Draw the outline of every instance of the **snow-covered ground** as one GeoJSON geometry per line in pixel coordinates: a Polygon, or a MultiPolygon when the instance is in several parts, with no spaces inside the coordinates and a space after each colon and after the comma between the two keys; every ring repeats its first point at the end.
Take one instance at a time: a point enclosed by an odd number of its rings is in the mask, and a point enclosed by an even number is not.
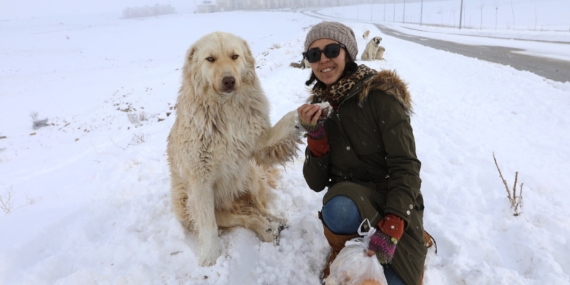
{"type": "MultiPolygon", "coordinates": [[[[171,212],[168,169],[165,156],[166,138],[174,119],[173,108],[180,83],[180,69],[186,49],[204,34],[217,30],[232,32],[248,41],[256,58],[258,75],[272,105],[271,118],[273,122],[305,101],[309,93],[304,83],[310,71],[292,68],[288,64],[300,60],[306,30],[321,20],[298,13],[238,11],[208,14],[180,14],[128,20],[102,15],[51,17],[3,20],[0,27],[0,144],[0,284],[316,284],[329,250],[317,214],[324,193],[314,193],[306,186],[301,173],[302,156],[286,166],[272,208],[288,218],[288,228],[282,231],[279,245],[261,242],[251,230],[235,229],[221,234],[223,254],[212,267],[198,267],[196,254],[199,249],[195,235],[186,235],[171,212]],[[47,119],[48,126],[33,130],[31,114],[35,112],[38,120],[47,119]]],[[[424,225],[437,241],[438,253],[431,249],[427,259],[424,284],[570,284],[570,210],[568,206],[570,178],[570,115],[570,82],[560,83],[508,67],[433,49],[381,34],[370,22],[345,21],[358,35],[367,29],[383,37],[387,60],[364,63],[375,69],[395,69],[408,84],[413,97],[415,114],[412,118],[418,154],[422,164],[422,190],[426,204],[424,225]],[[510,188],[518,171],[518,184],[523,183],[521,215],[515,216],[493,159],[494,153],[510,188]]],[[[357,37],[361,52],[367,41],[357,37]]],[[[497,44],[496,39],[487,38],[484,43],[497,44]]]]}

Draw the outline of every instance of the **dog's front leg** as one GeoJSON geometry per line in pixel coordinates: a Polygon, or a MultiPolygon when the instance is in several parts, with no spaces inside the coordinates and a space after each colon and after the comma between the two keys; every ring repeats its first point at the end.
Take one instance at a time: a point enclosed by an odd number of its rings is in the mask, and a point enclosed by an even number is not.
{"type": "Polygon", "coordinates": [[[218,231],[215,215],[215,207],[213,183],[204,183],[194,190],[196,195],[195,199],[187,201],[193,204],[194,210],[188,212],[193,214],[197,229],[201,246],[200,251],[199,262],[200,266],[210,266],[216,263],[217,258],[221,255],[221,249],[219,244],[218,231]]]}
{"type": "Polygon", "coordinates": [[[302,143],[300,139],[301,135],[301,130],[298,125],[297,110],[289,112],[285,115],[271,128],[267,131],[261,144],[260,150],[255,154],[255,158],[258,164],[265,166],[270,166],[276,163],[280,163],[282,164],[293,160],[298,149],[298,144],[302,143]]]}

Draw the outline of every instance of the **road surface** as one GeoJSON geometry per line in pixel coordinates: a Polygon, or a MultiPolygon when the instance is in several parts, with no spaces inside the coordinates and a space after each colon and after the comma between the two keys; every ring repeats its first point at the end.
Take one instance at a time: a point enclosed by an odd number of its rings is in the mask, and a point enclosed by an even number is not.
{"type": "MultiPolygon", "coordinates": [[[[469,45],[417,36],[404,34],[386,27],[380,24],[374,24],[381,32],[387,35],[414,42],[426,46],[488,61],[510,66],[518,70],[524,70],[552,80],[561,82],[570,81],[570,62],[566,61],[517,53],[525,50],[509,47],[491,46],[469,45]]],[[[564,43],[556,43],[559,44],[566,44],[570,50],[570,44],[564,43]]]]}

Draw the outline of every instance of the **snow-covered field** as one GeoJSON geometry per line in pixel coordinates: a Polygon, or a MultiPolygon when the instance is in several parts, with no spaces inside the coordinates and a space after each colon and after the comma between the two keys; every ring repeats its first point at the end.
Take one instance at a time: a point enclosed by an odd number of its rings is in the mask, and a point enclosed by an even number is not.
{"type": "MultiPolygon", "coordinates": [[[[221,234],[223,253],[212,268],[197,266],[197,237],[187,236],[170,211],[169,176],[165,153],[167,135],[174,120],[173,108],[180,83],[180,69],[186,49],[202,35],[217,30],[230,32],[247,39],[255,56],[262,85],[272,105],[272,122],[304,102],[308,95],[305,83],[310,71],[291,68],[288,63],[299,61],[307,28],[321,20],[298,13],[282,12],[234,12],[209,14],[177,14],[152,18],[125,20],[103,15],[52,17],[5,20],[0,23],[0,211],[0,284],[316,284],[329,250],[317,216],[323,193],[313,193],[305,184],[302,174],[302,156],[286,166],[272,208],[288,218],[288,228],[282,231],[279,245],[260,242],[253,232],[241,228],[221,234]],[[46,127],[32,129],[32,112],[39,120],[48,119],[46,127]]],[[[412,119],[419,158],[422,162],[422,190],[426,204],[425,227],[437,240],[438,253],[429,250],[424,284],[570,284],[570,208],[566,205],[570,195],[570,131],[570,82],[560,83],[508,67],[429,48],[380,34],[372,24],[347,21],[358,36],[366,29],[383,37],[386,61],[365,62],[374,69],[395,69],[409,84],[416,112],[412,119]],[[524,183],[521,215],[515,216],[493,160],[493,152],[510,187],[518,170],[518,184],[524,183]]],[[[367,42],[357,36],[360,52],[367,42]]]]}

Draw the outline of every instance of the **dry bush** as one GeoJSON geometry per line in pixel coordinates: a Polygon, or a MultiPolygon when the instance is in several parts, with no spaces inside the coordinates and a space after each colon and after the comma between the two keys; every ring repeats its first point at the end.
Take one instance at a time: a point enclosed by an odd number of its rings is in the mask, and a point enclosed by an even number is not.
{"type": "Polygon", "coordinates": [[[517,188],[518,174],[518,170],[515,174],[515,178],[512,190],[512,194],[508,186],[507,182],[504,178],[499,167],[496,159],[494,154],[493,152],[493,156],[495,164],[505,187],[506,191],[508,195],[507,197],[509,200],[511,204],[511,208],[514,209],[514,216],[518,216],[521,212],[520,211],[522,207],[522,198],[523,200],[522,194],[524,182],[520,184],[519,194],[517,197],[517,188]]]}
{"type": "Polygon", "coordinates": [[[149,115],[145,112],[143,110],[143,112],[136,114],[138,113],[128,113],[127,115],[129,120],[132,124],[136,126],[140,126],[142,121],[148,121],[149,117],[149,115]]]}
{"type": "Polygon", "coordinates": [[[36,203],[36,200],[33,198],[29,198],[26,194],[26,199],[30,205],[32,205],[36,203]]]}
{"type": "Polygon", "coordinates": [[[2,209],[6,215],[10,213],[13,207],[13,202],[12,197],[13,199],[13,194],[12,187],[10,187],[10,189],[5,191],[5,195],[0,195],[0,209],[2,209]]]}
{"type": "Polygon", "coordinates": [[[142,111],[144,112],[139,113],[139,120],[142,121],[148,121],[149,117],[149,116],[146,112],[142,111]]]}
{"type": "Polygon", "coordinates": [[[145,142],[145,134],[141,133],[135,133],[132,138],[128,145],[139,145],[145,142]]]}
{"type": "Polygon", "coordinates": [[[133,125],[138,126],[140,125],[140,120],[138,114],[134,113],[128,113],[127,115],[129,120],[133,125]]]}
{"type": "Polygon", "coordinates": [[[32,112],[30,115],[32,119],[33,125],[33,129],[36,130],[42,127],[47,126],[47,121],[48,121],[47,117],[46,119],[39,120],[38,117],[38,113],[36,112],[32,112]]]}

